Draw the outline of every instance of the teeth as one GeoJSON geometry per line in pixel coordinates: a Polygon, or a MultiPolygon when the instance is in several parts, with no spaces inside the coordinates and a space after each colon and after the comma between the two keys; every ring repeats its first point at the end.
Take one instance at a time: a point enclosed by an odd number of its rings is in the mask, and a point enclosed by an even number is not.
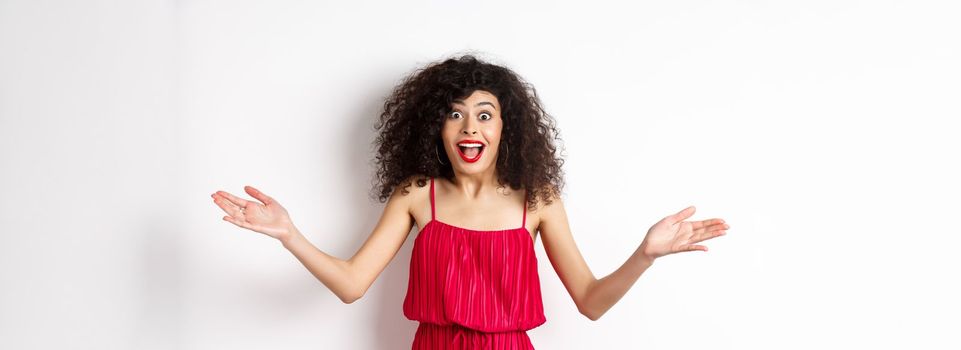
{"type": "Polygon", "coordinates": [[[473,148],[482,147],[482,145],[480,144],[459,144],[460,147],[464,147],[473,148]]]}

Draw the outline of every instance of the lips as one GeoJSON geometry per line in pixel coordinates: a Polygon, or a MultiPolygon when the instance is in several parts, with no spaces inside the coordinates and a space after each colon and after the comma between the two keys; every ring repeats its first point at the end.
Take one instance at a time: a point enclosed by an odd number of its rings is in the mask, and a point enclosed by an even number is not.
{"type": "Polygon", "coordinates": [[[457,147],[458,153],[463,161],[470,163],[473,163],[480,159],[486,147],[482,142],[475,140],[465,140],[457,143],[457,147]]]}

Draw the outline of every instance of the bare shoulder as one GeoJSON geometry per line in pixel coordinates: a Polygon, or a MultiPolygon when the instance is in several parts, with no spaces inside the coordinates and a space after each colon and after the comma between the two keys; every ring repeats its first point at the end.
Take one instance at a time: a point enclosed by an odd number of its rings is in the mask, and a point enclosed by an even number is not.
{"type": "Polygon", "coordinates": [[[408,213],[419,225],[423,223],[424,212],[423,207],[428,206],[425,214],[429,216],[429,188],[430,176],[415,174],[409,176],[395,186],[392,197],[397,201],[402,202],[408,213]]]}
{"type": "Polygon", "coordinates": [[[556,194],[549,198],[549,204],[547,198],[538,198],[535,209],[531,210],[530,214],[534,220],[536,220],[538,224],[538,228],[543,228],[543,224],[548,224],[559,219],[564,219],[566,215],[563,202],[560,196],[556,194]]]}

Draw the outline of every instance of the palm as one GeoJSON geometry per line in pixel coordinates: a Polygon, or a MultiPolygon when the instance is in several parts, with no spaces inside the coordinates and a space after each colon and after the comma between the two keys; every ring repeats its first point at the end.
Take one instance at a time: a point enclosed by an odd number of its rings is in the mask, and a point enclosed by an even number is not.
{"type": "Polygon", "coordinates": [[[289,233],[292,223],[285,208],[272,198],[252,187],[245,185],[245,191],[262,203],[243,199],[223,191],[218,191],[212,195],[216,204],[228,214],[223,219],[241,227],[268,235],[273,238],[282,239],[289,233]]]}
{"type": "Polygon", "coordinates": [[[692,206],[672,215],[665,217],[650,228],[642,244],[643,253],[650,257],[655,258],[674,253],[698,250],[707,251],[707,247],[695,243],[724,235],[729,227],[723,220],[718,218],[699,221],[683,221],[694,214],[695,208],[692,206]]]}

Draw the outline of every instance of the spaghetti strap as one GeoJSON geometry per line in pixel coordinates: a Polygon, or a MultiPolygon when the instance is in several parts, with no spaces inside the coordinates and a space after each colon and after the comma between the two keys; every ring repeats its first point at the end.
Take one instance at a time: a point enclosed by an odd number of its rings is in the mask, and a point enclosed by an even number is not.
{"type": "Polygon", "coordinates": [[[525,199],[523,204],[524,208],[522,223],[521,229],[522,228],[524,228],[526,231],[526,213],[528,204],[527,203],[527,198],[528,196],[526,188],[525,191],[525,199]]]}
{"type": "Polygon", "coordinates": [[[434,181],[432,176],[430,179],[430,195],[431,215],[431,217],[432,222],[435,218],[434,197],[434,181]]]}

